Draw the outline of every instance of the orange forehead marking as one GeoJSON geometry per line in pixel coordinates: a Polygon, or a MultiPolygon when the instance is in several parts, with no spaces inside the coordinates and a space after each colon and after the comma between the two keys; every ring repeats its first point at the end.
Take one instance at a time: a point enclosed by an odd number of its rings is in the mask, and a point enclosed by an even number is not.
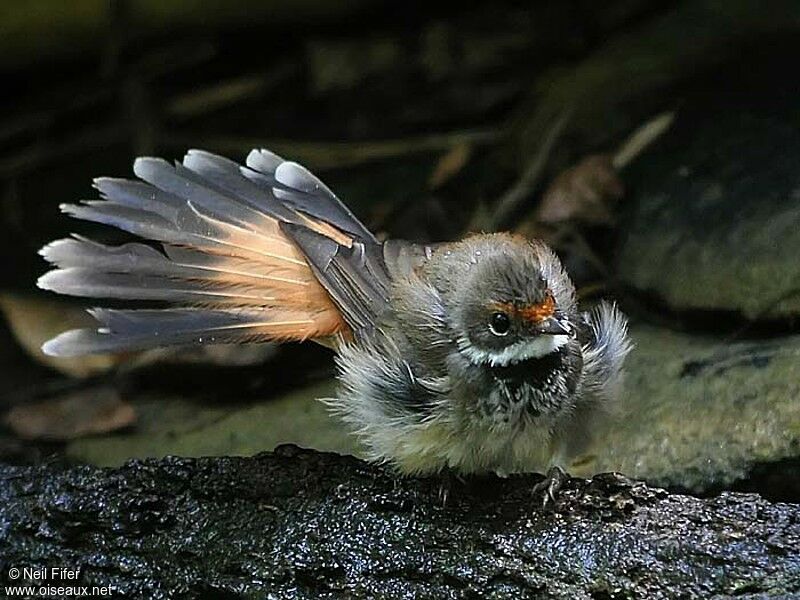
{"type": "Polygon", "coordinates": [[[519,308],[512,303],[493,303],[490,308],[503,311],[510,315],[515,315],[522,319],[534,324],[540,323],[550,317],[555,313],[555,301],[552,294],[548,293],[544,300],[540,303],[536,304],[530,304],[519,308]]]}
{"type": "Polygon", "coordinates": [[[555,313],[555,302],[552,295],[548,294],[543,302],[526,306],[519,310],[520,313],[523,319],[535,324],[540,323],[550,317],[555,313]]]}

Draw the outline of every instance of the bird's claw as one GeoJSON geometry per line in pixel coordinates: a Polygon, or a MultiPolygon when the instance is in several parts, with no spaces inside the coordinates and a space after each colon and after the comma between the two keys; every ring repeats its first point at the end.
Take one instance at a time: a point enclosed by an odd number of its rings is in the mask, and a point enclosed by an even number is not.
{"type": "Polygon", "coordinates": [[[561,467],[553,466],[548,471],[544,478],[534,486],[533,491],[534,496],[542,495],[542,508],[546,508],[550,505],[555,506],[557,501],[558,494],[563,485],[570,477],[561,467]]]}

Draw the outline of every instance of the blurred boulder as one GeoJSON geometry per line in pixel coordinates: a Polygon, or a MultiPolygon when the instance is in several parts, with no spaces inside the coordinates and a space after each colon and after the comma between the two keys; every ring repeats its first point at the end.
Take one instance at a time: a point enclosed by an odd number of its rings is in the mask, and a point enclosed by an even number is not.
{"type": "MultiPolygon", "coordinates": [[[[751,49],[747,63],[738,63],[708,74],[684,90],[685,101],[671,130],[651,148],[646,159],[633,164],[625,179],[630,193],[623,219],[615,268],[622,283],[677,312],[717,311],[750,319],[783,319],[800,315],[800,185],[800,151],[800,109],[794,84],[786,78],[788,55],[800,49],[800,38],[751,49]]],[[[692,320],[704,326],[702,315],[692,320]]],[[[706,317],[706,324],[713,325],[713,317],[706,317]]]]}

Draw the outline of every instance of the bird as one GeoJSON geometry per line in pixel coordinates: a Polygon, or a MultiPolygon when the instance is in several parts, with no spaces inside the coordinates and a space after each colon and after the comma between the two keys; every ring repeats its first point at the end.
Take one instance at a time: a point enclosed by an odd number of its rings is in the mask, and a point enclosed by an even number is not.
{"type": "Polygon", "coordinates": [[[142,156],[134,161],[135,180],[103,177],[93,180],[101,198],[60,206],[71,217],[115,227],[141,239],[111,246],[77,235],[48,243],[39,252],[54,268],[38,279],[39,288],[71,296],[149,302],[144,306],[88,309],[98,326],[64,332],[42,345],[46,355],[69,356],[196,344],[299,341],[311,340],[335,349],[338,386],[334,398],[321,399],[357,435],[369,460],[389,465],[402,475],[427,476],[446,471],[460,475],[547,472],[551,485],[591,440],[599,420],[617,402],[625,358],[631,349],[626,318],[614,303],[603,301],[587,312],[578,309],[575,287],[555,252],[541,241],[509,233],[475,233],[456,241],[425,244],[391,239],[381,242],[318,177],[301,165],[263,149],[251,150],[244,164],[201,150],[189,150],[180,162],[142,156]]]}

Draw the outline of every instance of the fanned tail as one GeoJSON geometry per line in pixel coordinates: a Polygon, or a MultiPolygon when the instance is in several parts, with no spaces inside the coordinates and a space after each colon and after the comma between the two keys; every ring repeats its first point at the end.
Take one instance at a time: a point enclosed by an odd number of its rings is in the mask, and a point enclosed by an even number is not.
{"type": "Polygon", "coordinates": [[[335,251],[379,247],[370,233],[319,180],[302,167],[261,149],[250,153],[246,167],[206,152],[192,150],[175,166],[156,158],[138,158],[133,171],[142,181],[100,178],[94,182],[103,199],[62,206],[62,210],[73,217],[110,225],[159,244],[129,243],[118,246],[107,246],[79,236],[53,241],[40,252],[55,268],[38,279],[40,288],[74,296],[130,300],[167,301],[169,309],[94,309],[89,312],[99,321],[99,328],[67,331],[44,344],[46,354],[65,356],[195,343],[301,340],[351,334],[351,324],[342,314],[349,312],[347,292],[334,301],[319,268],[288,231],[314,235],[327,241],[335,251]]]}

